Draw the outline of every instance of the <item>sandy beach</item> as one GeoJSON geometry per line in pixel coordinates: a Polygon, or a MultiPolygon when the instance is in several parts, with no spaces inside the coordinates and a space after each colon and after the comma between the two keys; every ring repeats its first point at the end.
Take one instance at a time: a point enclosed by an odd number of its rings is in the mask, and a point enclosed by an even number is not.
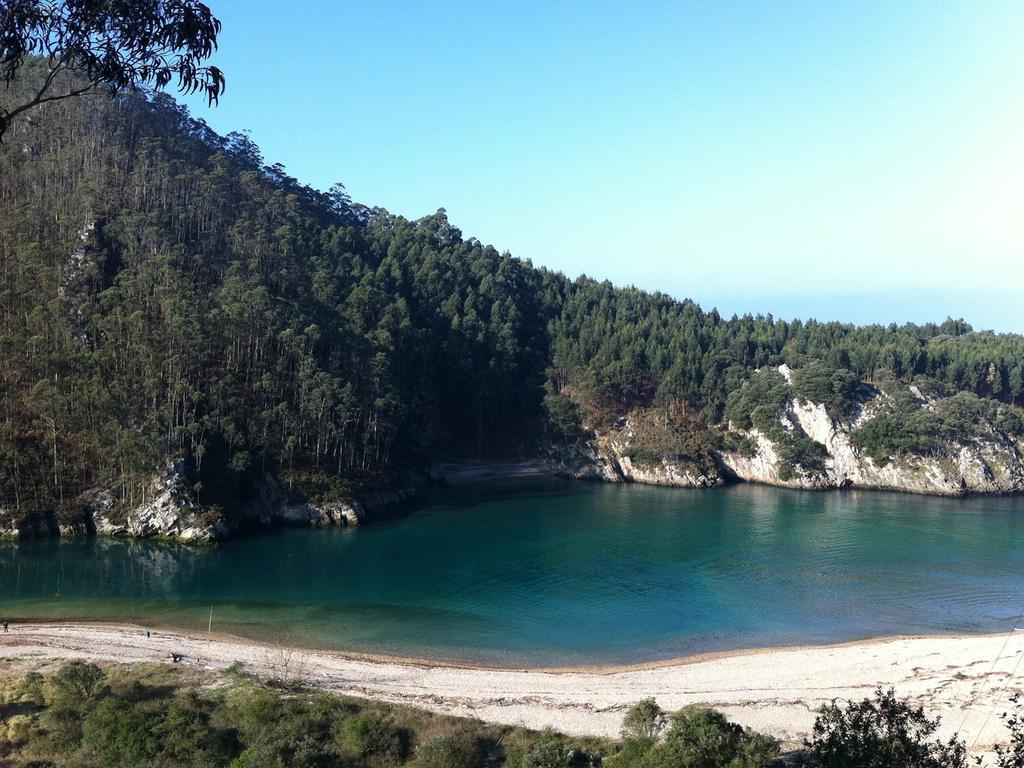
{"type": "Polygon", "coordinates": [[[144,629],[131,626],[56,623],[16,625],[0,637],[0,658],[27,660],[80,658],[112,662],[168,661],[172,652],[183,656],[180,663],[217,671],[240,661],[253,674],[307,684],[317,688],[425,708],[434,711],[535,728],[549,727],[575,735],[617,735],[625,708],[640,698],[653,695],[668,711],[694,703],[719,708],[738,723],[771,733],[788,744],[798,743],[810,731],[816,709],[833,698],[862,698],[879,686],[892,686],[922,705],[930,715],[941,715],[943,738],[957,731],[979,753],[1003,737],[998,714],[1006,709],[1009,695],[1024,688],[1024,632],[979,636],[892,638],[839,645],[757,650],[718,654],[630,668],[551,670],[493,669],[353,656],[340,653],[280,648],[233,637],[156,631],[147,640],[144,629]]]}

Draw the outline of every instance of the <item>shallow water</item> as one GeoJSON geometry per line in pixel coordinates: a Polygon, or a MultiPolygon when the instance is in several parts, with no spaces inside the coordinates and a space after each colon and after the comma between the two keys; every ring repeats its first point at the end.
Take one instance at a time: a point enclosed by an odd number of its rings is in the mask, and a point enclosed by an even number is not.
{"type": "Polygon", "coordinates": [[[895,634],[1008,630],[1024,606],[1024,499],[988,498],[956,500],[871,492],[815,493],[746,485],[711,491],[584,483],[537,478],[473,484],[426,492],[407,516],[358,529],[280,531],[201,548],[155,542],[102,539],[30,542],[0,546],[0,613],[3,618],[81,618],[205,630],[212,607],[214,630],[293,644],[507,665],[547,665],[636,662],[741,647],[840,641],[895,634]]]}

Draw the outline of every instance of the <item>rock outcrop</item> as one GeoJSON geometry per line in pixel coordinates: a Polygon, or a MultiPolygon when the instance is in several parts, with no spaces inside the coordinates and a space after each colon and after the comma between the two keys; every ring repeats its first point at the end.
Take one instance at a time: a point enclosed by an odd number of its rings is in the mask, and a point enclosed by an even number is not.
{"type": "Polygon", "coordinates": [[[16,516],[11,510],[0,508],[0,538],[15,539],[88,535],[168,538],[193,543],[204,543],[228,538],[245,529],[282,527],[323,527],[359,525],[389,514],[396,506],[410,498],[416,490],[409,484],[391,490],[367,491],[354,498],[325,501],[297,501],[291,498],[274,477],[267,476],[257,485],[257,493],[229,520],[196,501],[183,459],[171,462],[154,477],[142,502],[128,506],[107,489],[92,489],[70,502],[61,514],[16,516]]]}
{"type": "Polygon", "coordinates": [[[0,507],[0,537],[13,539],[88,535],[168,538],[196,543],[226,539],[247,528],[262,527],[322,527],[358,525],[388,514],[392,508],[409,498],[415,491],[411,485],[389,490],[368,491],[355,498],[326,501],[297,501],[291,498],[274,477],[267,476],[257,485],[257,492],[230,521],[196,501],[183,459],[171,462],[154,477],[142,501],[134,505],[127,505],[107,489],[91,489],[70,502],[62,514],[18,516],[0,507]]]}
{"type": "Polygon", "coordinates": [[[55,520],[45,517],[18,514],[16,510],[0,507],[0,539],[19,539],[42,538],[57,535],[59,531],[55,520]]]}
{"type": "MultiPolygon", "coordinates": [[[[781,458],[779,447],[765,434],[755,428],[741,430],[728,425],[722,434],[746,445],[754,450],[723,450],[712,453],[717,471],[696,469],[693,463],[672,459],[638,462],[630,458],[632,431],[628,417],[612,430],[598,431],[591,441],[556,455],[555,464],[561,473],[574,478],[619,482],[635,482],[682,487],[714,487],[730,480],[749,481],[794,488],[815,489],[869,488],[951,496],[970,494],[1008,494],[1024,492],[1024,446],[996,429],[982,430],[980,436],[965,437],[938,456],[890,456],[887,461],[877,462],[858,448],[851,436],[856,429],[877,416],[886,406],[888,395],[866,384],[863,399],[852,418],[845,422],[832,418],[823,404],[792,398],[779,416],[779,425],[786,433],[809,438],[824,448],[824,457],[815,471],[790,466],[781,458]]],[[[924,408],[932,408],[935,402],[911,386],[924,408]]],[[[791,384],[792,371],[784,365],[777,370],[791,384]]]]}
{"type": "Polygon", "coordinates": [[[592,440],[582,443],[571,450],[558,452],[553,461],[553,467],[558,473],[575,479],[611,482],[634,482],[653,485],[688,488],[708,488],[723,485],[727,478],[719,471],[704,471],[678,459],[664,458],[654,461],[635,461],[628,452],[631,437],[630,424],[627,418],[615,432],[598,435],[592,440]]]}
{"type": "Polygon", "coordinates": [[[269,518],[269,522],[305,527],[322,527],[356,525],[366,520],[366,513],[358,502],[305,502],[285,505],[278,508],[273,516],[269,518]]]}
{"type": "MultiPolygon", "coordinates": [[[[227,532],[226,526],[194,501],[182,459],[172,461],[153,478],[140,502],[133,505],[118,501],[110,490],[99,488],[90,489],[63,505],[60,511],[44,515],[32,515],[0,527],[0,536],[10,538],[28,538],[54,536],[108,535],[144,538],[156,536],[196,542],[209,541],[224,537],[227,532]]],[[[0,519],[7,517],[0,513],[0,519]]]]}
{"type": "Polygon", "coordinates": [[[186,476],[184,460],[179,459],[169,463],[165,469],[153,479],[141,503],[128,509],[127,513],[118,514],[118,508],[109,492],[104,491],[96,492],[89,506],[95,532],[104,535],[129,535],[141,538],[157,536],[174,538],[185,541],[200,542],[224,538],[227,534],[227,527],[220,519],[206,520],[203,509],[195,502],[186,476]]]}
{"type": "Polygon", "coordinates": [[[280,525],[292,527],[323,527],[357,525],[366,520],[367,516],[362,504],[353,500],[343,500],[320,502],[291,500],[287,492],[274,477],[267,475],[258,483],[256,497],[243,507],[242,514],[244,520],[266,528],[280,525]]]}
{"type": "Polygon", "coordinates": [[[790,427],[796,429],[825,447],[828,455],[824,462],[824,471],[819,473],[796,472],[793,477],[783,478],[782,464],[772,442],[755,429],[743,434],[754,441],[757,450],[752,457],[733,452],[723,452],[718,456],[725,468],[738,479],[791,487],[823,489],[857,487],[953,496],[968,494],[1006,494],[1024,492],[1024,463],[1020,447],[998,432],[993,431],[985,437],[958,443],[945,455],[938,457],[912,456],[893,457],[881,466],[854,445],[850,433],[877,413],[886,395],[876,390],[873,397],[862,405],[858,414],[850,423],[841,423],[831,418],[822,404],[791,400],[783,417],[790,427]]]}

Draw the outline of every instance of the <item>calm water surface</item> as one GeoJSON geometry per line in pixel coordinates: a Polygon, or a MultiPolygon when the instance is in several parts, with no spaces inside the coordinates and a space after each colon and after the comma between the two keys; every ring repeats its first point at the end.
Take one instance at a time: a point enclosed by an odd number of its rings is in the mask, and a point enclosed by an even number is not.
{"type": "Polygon", "coordinates": [[[889,634],[1008,630],[1024,605],[1024,500],[1004,498],[953,500],[869,492],[813,493],[749,486],[697,491],[531,479],[477,484],[427,492],[407,517],[355,530],[283,531],[200,549],[154,542],[100,539],[0,545],[0,611],[4,618],[88,618],[205,630],[212,606],[214,630],[295,644],[512,665],[632,662],[740,647],[849,640],[889,634]]]}

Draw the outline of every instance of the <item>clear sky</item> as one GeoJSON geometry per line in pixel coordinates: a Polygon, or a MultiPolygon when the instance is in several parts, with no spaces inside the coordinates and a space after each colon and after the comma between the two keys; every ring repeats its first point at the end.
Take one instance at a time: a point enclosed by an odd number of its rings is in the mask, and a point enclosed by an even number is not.
{"type": "Polygon", "coordinates": [[[573,276],[583,273],[695,299],[708,309],[866,322],[966,318],[977,327],[1024,333],[1024,2],[716,2],[530,2],[526,0],[454,2],[207,0],[224,25],[215,61],[226,71],[229,88],[213,111],[189,98],[193,111],[221,132],[248,128],[269,162],[282,162],[292,176],[322,189],[342,180],[355,200],[416,218],[443,207],[465,234],[573,276]]]}

